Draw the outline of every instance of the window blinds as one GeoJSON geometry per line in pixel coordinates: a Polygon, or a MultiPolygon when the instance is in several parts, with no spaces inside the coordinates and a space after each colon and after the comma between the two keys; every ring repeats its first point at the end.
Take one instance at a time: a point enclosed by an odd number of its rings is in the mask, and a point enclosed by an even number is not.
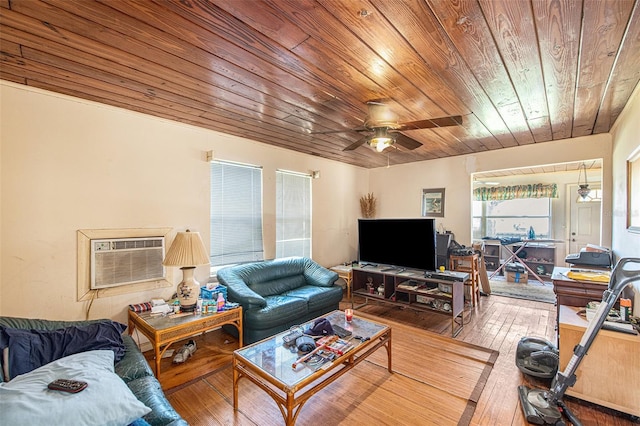
{"type": "Polygon", "coordinates": [[[278,170],[276,174],[276,257],[300,256],[311,257],[311,176],[309,175],[278,170]]]}
{"type": "Polygon", "coordinates": [[[211,165],[211,224],[210,249],[211,266],[217,266],[264,260],[264,255],[262,233],[262,171],[261,167],[218,161],[213,161],[211,165]]]}

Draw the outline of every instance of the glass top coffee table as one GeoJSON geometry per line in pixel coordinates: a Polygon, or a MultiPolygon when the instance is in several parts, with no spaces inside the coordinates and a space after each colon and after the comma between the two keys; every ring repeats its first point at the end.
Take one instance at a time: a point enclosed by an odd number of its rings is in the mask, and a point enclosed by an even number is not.
{"type": "MultiPolygon", "coordinates": [[[[290,348],[284,344],[282,337],[290,332],[284,332],[234,351],[233,358],[233,389],[234,409],[238,410],[238,381],[242,378],[246,378],[261,388],[274,399],[283,415],[286,425],[293,425],[304,403],[317,392],[325,387],[350,370],[382,346],[386,348],[388,361],[388,371],[392,373],[391,330],[389,326],[356,316],[350,323],[346,322],[344,311],[335,311],[322,316],[332,323],[352,332],[351,336],[344,338],[355,346],[343,355],[337,355],[333,361],[323,364],[321,368],[315,369],[303,362],[295,364],[301,356],[294,345],[290,348]]],[[[314,322],[313,320],[301,325],[306,329],[314,322]]]]}

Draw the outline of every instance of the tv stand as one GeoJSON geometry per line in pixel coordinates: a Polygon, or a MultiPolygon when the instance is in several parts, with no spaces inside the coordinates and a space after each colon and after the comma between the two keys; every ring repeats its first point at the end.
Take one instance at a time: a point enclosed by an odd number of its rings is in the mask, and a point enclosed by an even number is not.
{"type": "Polygon", "coordinates": [[[407,307],[421,311],[431,311],[451,316],[453,337],[457,336],[463,327],[464,303],[464,281],[468,278],[468,274],[456,273],[455,279],[448,275],[445,280],[434,271],[415,270],[403,268],[396,268],[385,265],[374,266],[369,264],[364,264],[352,267],[352,283],[351,302],[354,306],[353,296],[364,297],[365,302],[355,307],[356,309],[368,304],[370,300],[393,305],[407,307]]]}

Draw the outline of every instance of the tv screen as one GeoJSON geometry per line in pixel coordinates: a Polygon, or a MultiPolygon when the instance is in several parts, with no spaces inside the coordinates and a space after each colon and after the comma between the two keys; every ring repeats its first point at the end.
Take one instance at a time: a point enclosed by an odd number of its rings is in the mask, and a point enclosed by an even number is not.
{"type": "Polygon", "coordinates": [[[399,268],[408,268],[432,271],[436,270],[436,232],[435,219],[429,218],[410,218],[406,219],[358,219],[358,246],[359,262],[380,265],[387,265],[399,268]]]}

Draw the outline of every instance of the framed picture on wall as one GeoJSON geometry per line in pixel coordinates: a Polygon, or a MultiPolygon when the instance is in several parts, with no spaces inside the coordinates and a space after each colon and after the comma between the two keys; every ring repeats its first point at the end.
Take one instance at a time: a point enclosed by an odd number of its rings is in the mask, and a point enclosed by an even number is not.
{"type": "Polygon", "coordinates": [[[640,233],[640,147],[638,147],[627,161],[627,228],[629,232],[640,233]]]}
{"type": "Polygon", "coordinates": [[[422,217],[444,217],[445,195],[445,188],[437,188],[435,189],[423,189],[422,200],[422,217]]]}

